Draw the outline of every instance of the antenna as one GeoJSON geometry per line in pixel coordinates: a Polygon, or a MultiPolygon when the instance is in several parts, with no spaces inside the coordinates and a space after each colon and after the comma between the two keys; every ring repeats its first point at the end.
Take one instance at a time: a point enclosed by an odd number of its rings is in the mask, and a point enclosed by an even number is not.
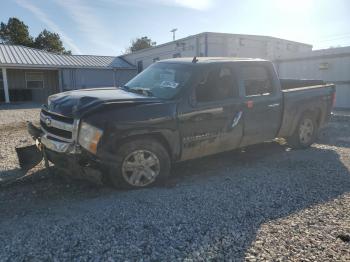
{"type": "Polygon", "coordinates": [[[179,29],[175,28],[173,29],[169,32],[173,33],[173,41],[175,41],[175,32],[179,29]]]}

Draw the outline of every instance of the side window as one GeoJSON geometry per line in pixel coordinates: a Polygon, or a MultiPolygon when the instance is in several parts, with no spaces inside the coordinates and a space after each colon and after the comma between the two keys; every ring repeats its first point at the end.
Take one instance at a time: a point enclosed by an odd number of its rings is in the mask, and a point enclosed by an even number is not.
{"type": "Polygon", "coordinates": [[[233,71],[231,67],[225,66],[218,66],[220,67],[215,67],[206,72],[204,72],[200,82],[197,86],[195,91],[196,95],[196,99],[198,103],[205,102],[211,102],[223,100],[230,98],[237,97],[238,95],[238,87],[236,79],[233,71]]]}
{"type": "Polygon", "coordinates": [[[267,95],[272,94],[273,90],[272,84],[269,76],[269,72],[267,70],[264,66],[246,66],[242,67],[242,76],[245,90],[246,96],[252,96],[267,95]]]}

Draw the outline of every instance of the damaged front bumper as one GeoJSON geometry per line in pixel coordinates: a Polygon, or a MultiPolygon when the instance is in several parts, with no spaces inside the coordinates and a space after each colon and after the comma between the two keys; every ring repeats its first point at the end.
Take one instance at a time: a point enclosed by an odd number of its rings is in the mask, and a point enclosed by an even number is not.
{"type": "Polygon", "coordinates": [[[60,153],[68,154],[72,154],[79,153],[78,151],[79,151],[77,147],[74,145],[70,143],[61,141],[54,140],[49,138],[47,134],[43,134],[40,138],[41,144],[46,148],[53,151],[60,153]]]}
{"type": "Polygon", "coordinates": [[[21,168],[25,170],[28,170],[38,164],[43,158],[47,161],[49,161],[54,164],[56,169],[65,174],[74,176],[74,177],[87,179],[96,183],[101,183],[102,179],[101,167],[99,161],[92,155],[84,150],[81,150],[80,146],[73,142],[72,143],[63,141],[50,136],[51,135],[43,131],[29,122],[27,126],[28,132],[35,141],[35,145],[22,148],[16,148],[17,153],[21,168]]]}

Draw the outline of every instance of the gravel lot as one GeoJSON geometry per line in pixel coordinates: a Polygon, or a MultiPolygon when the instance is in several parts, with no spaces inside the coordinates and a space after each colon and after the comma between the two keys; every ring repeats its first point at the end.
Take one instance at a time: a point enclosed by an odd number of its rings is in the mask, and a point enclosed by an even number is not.
{"type": "MultiPolygon", "coordinates": [[[[39,260],[60,261],[88,261],[116,261],[211,260],[259,260],[350,261],[350,242],[346,241],[350,233],[350,117],[336,116],[323,132],[318,143],[308,150],[292,150],[274,143],[269,143],[176,165],[172,173],[173,177],[166,187],[129,191],[117,191],[109,188],[96,186],[80,181],[69,181],[56,175],[50,175],[40,166],[18,181],[0,187],[0,261],[35,261],[39,260]]],[[[14,147],[32,143],[24,128],[24,120],[38,118],[38,109],[8,110],[0,109],[0,179],[11,175],[22,176],[17,164],[14,147]]]]}
{"type": "Polygon", "coordinates": [[[11,128],[25,125],[26,121],[38,122],[38,114],[40,106],[40,104],[32,103],[18,103],[20,104],[10,105],[5,105],[7,104],[0,105],[0,129],[11,127],[11,128]]]}

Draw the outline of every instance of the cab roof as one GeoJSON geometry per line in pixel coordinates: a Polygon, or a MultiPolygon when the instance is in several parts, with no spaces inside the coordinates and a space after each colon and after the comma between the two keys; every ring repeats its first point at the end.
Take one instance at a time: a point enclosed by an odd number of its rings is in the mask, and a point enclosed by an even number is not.
{"type": "MultiPolygon", "coordinates": [[[[249,58],[229,57],[196,57],[196,63],[199,64],[203,64],[219,62],[233,62],[252,61],[269,61],[267,60],[256,58],[249,58]]],[[[175,58],[162,60],[159,62],[167,62],[186,63],[194,63],[192,62],[194,58],[194,57],[185,57],[181,58],[175,58]]]]}

